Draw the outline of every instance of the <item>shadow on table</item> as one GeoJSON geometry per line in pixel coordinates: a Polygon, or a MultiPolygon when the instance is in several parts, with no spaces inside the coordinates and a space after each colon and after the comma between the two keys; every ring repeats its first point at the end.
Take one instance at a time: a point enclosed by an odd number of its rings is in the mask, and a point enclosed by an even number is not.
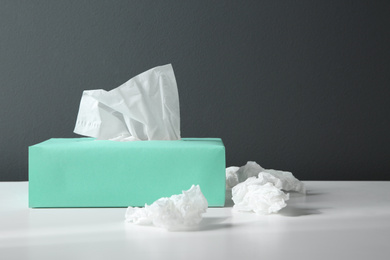
{"type": "Polygon", "coordinates": [[[230,223],[221,223],[228,219],[228,217],[205,217],[201,222],[197,230],[198,231],[203,231],[214,230],[231,228],[234,226],[230,223]]]}
{"type": "Polygon", "coordinates": [[[326,195],[326,193],[319,193],[311,190],[307,190],[306,194],[299,193],[295,192],[288,192],[290,196],[290,200],[286,202],[288,206],[284,208],[279,211],[278,214],[285,216],[295,217],[311,215],[315,215],[322,214],[320,210],[320,208],[314,207],[307,207],[314,204],[311,202],[318,200],[317,197],[320,196],[326,195]]]}
{"type": "Polygon", "coordinates": [[[308,190],[307,189],[306,194],[301,194],[304,196],[310,196],[308,197],[313,196],[320,196],[325,195],[328,193],[321,192],[317,192],[313,190],[308,190]]]}
{"type": "Polygon", "coordinates": [[[287,206],[279,211],[278,214],[285,216],[295,217],[311,215],[315,215],[323,213],[318,209],[316,208],[303,208],[291,207],[287,206]]]}

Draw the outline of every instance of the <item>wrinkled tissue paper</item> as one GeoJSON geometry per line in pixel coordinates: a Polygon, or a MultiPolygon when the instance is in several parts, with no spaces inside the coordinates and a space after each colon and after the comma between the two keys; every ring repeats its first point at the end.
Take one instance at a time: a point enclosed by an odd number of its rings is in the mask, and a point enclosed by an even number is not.
{"type": "Polygon", "coordinates": [[[264,182],[258,178],[254,177],[250,177],[245,181],[235,186],[232,190],[232,198],[235,204],[234,209],[241,211],[252,211],[259,214],[269,214],[277,212],[281,209],[286,206],[286,202],[289,198],[289,194],[285,194],[282,190],[279,189],[269,182],[262,184],[264,182]]]}
{"type": "Polygon", "coordinates": [[[129,80],[117,88],[107,91],[101,89],[84,91],[82,95],[74,132],[81,135],[94,137],[99,140],[130,141],[139,140],[176,140],[180,139],[180,122],[179,99],[176,81],[172,66],[169,64],[150,69],[129,80]]]}
{"type": "Polygon", "coordinates": [[[239,167],[234,166],[226,168],[226,185],[229,190],[239,183],[243,182],[247,179],[251,177],[257,177],[266,179],[265,183],[266,182],[271,182],[277,187],[286,191],[294,191],[305,194],[306,190],[304,184],[293,176],[291,172],[269,169],[265,169],[255,162],[253,161],[248,161],[246,165],[239,167]]]}
{"type": "Polygon", "coordinates": [[[282,190],[287,191],[294,191],[305,194],[306,190],[304,184],[294,177],[291,172],[281,171],[270,169],[265,169],[255,162],[249,161],[246,165],[239,167],[234,166],[226,168],[226,186],[227,190],[232,190],[232,199],[235,205],[232,207],[239,211],[252,211],[259,214],[266,214],[275,213],[286,206],[286,202],[289,198],[289,194],[285,194],[282,190]]]}
{"type": "Polygon", "coordinates": [[[145,208],[132,207],[128,207],[126,214],[126,221],[132,223],[140,225],[155,225],[153,226],[164,228],[171,231],[184,230],[192,229],[198,225],[202,219],[202,213],[205,213],[208,207],[207,201],[200,189],[199,185],[192,185],[192,187],[188,190],[179,195],[174,195],[169,198],[161,198],[150,205],[145,205],[145,208]]]}

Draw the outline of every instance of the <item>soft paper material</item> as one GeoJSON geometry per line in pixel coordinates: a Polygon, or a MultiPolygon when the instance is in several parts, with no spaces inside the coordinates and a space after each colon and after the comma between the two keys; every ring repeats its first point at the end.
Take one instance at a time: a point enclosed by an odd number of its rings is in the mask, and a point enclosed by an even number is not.
{"type": "Polygon", "coordinates": [[[193,185],[199,185],[210,206],[224,206],[225,200],[225,150],[222,140],[218,138],[184,138],[174,141],[156,141],[116,142],[105,140],[96,141],[92,138],[66,138],[60,139],[54,138],[29,147],[29,207],[117,207],[140,206],[152,203],[158,199],[180,193],[193,185]]]}
{"type": "Polygon", "coordinates": [[[232,199],[235,204],[233,207],[236,210],[241,211],[245,211],[254,212],[258,214],[268,214],[275,213],[286,206],[286,202],[289,198],[289,194],[286,194],[278,188],[273,185],[272,183],[268,182],[264,179],[254,177],[250,177],[245,181],[236,185],[232,190],[232,199]]]}
{"type": "Polygon", "coordinates": [[[255,162],[253,161],[248,161],[246,165],[239,167],[234,167],[234,166],[226,168],[226,183],[227,189],[231,189],[237,184],[242,182],[251,177],[264,178],[266,181],[263,183],[270,182],[278,188],[282,189],[286,191],[294,191],[302,193],[306,193],[306,190],[304,184],[293,176],[291,172],[275,170],[271,169],[265,169],[255,162]]]}
{"type": "Polygon", "coordinates": [[[102,140],[129,141],[136,140],[176,140],[180,139],[180,123],[179,100],[177,86],[172,65],[168,65],[156,67],[140,74],[118,87],[109,91],[100,89],[96,90],[84,90],[81,100],[75,128],[74,132],[81,135],[92,137],[102,140]]]}
{"type": "Polygon", "coordinates": [[[239,183],[238,179],[237,172],[239,169],[239,167],[231,166],[233,167],[230,167],[226,168],[226,188],[227,190],[231,190],[233,187],[239,183]]]}
{"type": "Polygon", "coordinates": [[[128,207],[126,214],[126,221],[132,223],[140,225],[149,225],[153,224],[154,226],[164,228],[168,230],[183,230],[196,227],[202,219],[202,213],[206,212],[208,205],[206,198],[203,195],[200,189],[199,185],[192,185],[192,187],[188,190],[179,195],[174,195],[169,198],[161,198],[150,205],[147,205],[143,208],[128,207]]]}
{"type": "Polygon", "coordinates": [[[279,180],[280,180],[281,184],[283,190],[288,191],[294,191],[305,194],[306,193],[306,189],[304,183],[295,178],[291,172],[275,170],[271,169],[267,169],[262,172],[259,173],[259,177],[263,174],[267,173],[271,175],[275,178],[279,180]]]}
{"type": "Polygon", "coordinates": [[[258,174],[258,180],[263,184],[269,183],[273,184],[276,188],[281,189],[283,189],[283,183],[280,179],[265,171],[263,171],[258,174]]]}
{"type": "Polygon", "coordinates": [[[260,165],[253,161],[248,161],[246,165],[240,167],[238,171],[237,170],[237,174],[239,182],[242,182],[249,178],[254,176],[258,176],[259,172],[263,171],[265,169],[260,166],[260,165]]]}

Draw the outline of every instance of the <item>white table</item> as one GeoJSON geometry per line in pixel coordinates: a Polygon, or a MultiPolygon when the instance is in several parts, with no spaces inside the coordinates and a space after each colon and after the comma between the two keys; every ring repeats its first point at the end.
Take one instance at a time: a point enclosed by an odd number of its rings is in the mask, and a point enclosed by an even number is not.
{"type": "Polygon", "coordinates": [[[28,182],[0,182],[0,259],[184,259],[315,259],[390,259],[390,182],[365,182],[305,181],[308,191],[308,195],[292,194],[287,206],[277,214],[263,216],[247,213],[234,212],[231,207],[208,209],[198,230],[190,232],[169,232],[158,228],[132,225],[124,223],[125,208],[35,209],[28,209],[28,182]]]}

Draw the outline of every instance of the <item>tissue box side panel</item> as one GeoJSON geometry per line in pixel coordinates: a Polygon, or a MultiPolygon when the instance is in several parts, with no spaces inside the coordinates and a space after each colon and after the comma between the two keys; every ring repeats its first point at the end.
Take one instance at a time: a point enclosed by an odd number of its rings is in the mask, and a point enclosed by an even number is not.
{"type": "Polygon", "coordinates": [[[52,139],[29,148],[29,207],[114,207],[143,206],[149,204],[162,197],[168,197],[174,194],[179,194],[182,190],[186,190],[193,184],[199,184],[210,206],[223,206],[225,198],[225,152],[221,139],[198,140],[131,142],[126,143],[106,141],[95,141],[89,138],[79,138],[75,139],[52,139]]]}

